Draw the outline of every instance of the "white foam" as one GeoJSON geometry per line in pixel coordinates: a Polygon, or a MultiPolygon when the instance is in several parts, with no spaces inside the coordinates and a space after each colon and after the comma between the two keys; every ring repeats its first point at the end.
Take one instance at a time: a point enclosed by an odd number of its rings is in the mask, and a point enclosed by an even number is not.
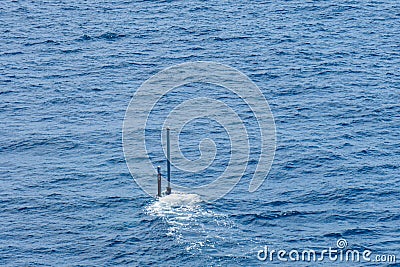
{"type": "Polygon", "coordinates": [[[197,204],[201,202],[201,199],[199,195],[195,194],[194,194],[174,193],[161,198],[159,200],[160,203],[164,203],[171,206],[171,207],[188,206],[192,206],[197,204]]]}
{"type": "Polygon", "coordinates": [[[199,205],[201,203],[201,199],[199,195],[194,194],[174,193],[160,198],[154,203],[147,208],[147,210],[150,214],[159,216],[174,215],[176,220],[185,220],[189,219],[192,215],[187,211],[194,211],[200,208],[199,205]]]}
{"type": "Polygon", "coordinates": [[[210,210],[205,210],[201,203],[202,201],[199,195],[195,194],[176,193],[162,197],[158,199],[147,207],[146,210],[149,215],[163,218],[168,226],[166,235],[174,238],[179,243],[185,245],[187,251],[197,251],[201,250],[205,247],[214,248],[215,244],[213,244],[219,240],[225,239],[214,233],[222,232],[232,227],[232,223],[227,219],[226,215],[221,214],[217,214],[210,210]]]}

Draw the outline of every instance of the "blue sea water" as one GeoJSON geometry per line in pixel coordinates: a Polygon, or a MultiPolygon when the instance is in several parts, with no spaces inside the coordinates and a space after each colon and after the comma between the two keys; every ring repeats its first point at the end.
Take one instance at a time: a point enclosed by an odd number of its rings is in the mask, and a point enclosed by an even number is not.
{"type": "MultiPolygon", "coordinates": [[[[263,266],[278,264],[291,266],[348,265],[342,262],[261,262],[256,253],[266,245],[274,249],[325,249],[336,246],[337,239],[346,238],[349,248],[373,250],[373,255],[395,255],[400,258],[400,3],[396,1],[322,1],[107,1],[6,1],[0,3],[0,266],[263,266]],[[277,134],[276,156],[268,178],[257,192],[250,193],[246,190],[255,162],[249,162],[249,170],[238,185],[222,199],[209,204],[191,196],[174,204],[157,201],[143,192],[134,181],[126,165],[122,148],[121,134],[125,111],[133,94],[144,81],[164,68],[181,63],[200,60],[219,62],[236,68],[251,78],[261,89],[269,103],[275,119],[277,134]]],[[[199,121],[189,125],[182,134],[187,145],[183,149],[190,159],[199,156],[194,144],[205,133],[221,142],[222,153],[209,171],[196,176],[196,183],[207,182],[224,169],[228,147],[224,142],[226,133],[217,125],[199,121]]],[[[191,92],[177,90],[164,108],[168,110],[191,92]]],[[[148,147],[155,162],[163,160],[158,147],[150,142],[148,147]]],[[[378,263],[352,263],[356,266],[373,266],[378,263]]],[[[215,95],[216,90],[202,90],[201,94],[215,95]]],[[[182,185],[191,182],[182,178],[182,185]]]]}

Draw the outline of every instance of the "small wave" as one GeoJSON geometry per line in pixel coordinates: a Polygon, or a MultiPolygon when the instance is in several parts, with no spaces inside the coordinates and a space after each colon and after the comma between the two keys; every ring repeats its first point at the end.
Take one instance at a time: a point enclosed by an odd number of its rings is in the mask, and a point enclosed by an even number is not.
{"type": "Polygon", "coordinates": [[[111,40],[117,39],[123,37],[127,36],[124,34],[119,34],[111,32],[106,32],[108,33],[101,34],[98,38],[102,39],[111,40]]]}
{"type": "Polygon", "coordinates": [[[81,49],[65,49],[60,51],[63,53],[66,54],[81,52],[83,50],[81,49]]]}
{"type": "Polygon", "coordinates": [[[90,36],[85,34],[81,36],[78,40],[81,41],[90,40],[93,38],[90,36]]]}
{"type": "Polygon", "coordinates": [[[24,46],[32,46],[36,45],[45,44],[60,45],[60,42],[49,39],[44,41],[38,42],[25,43],[24,46]]]}
{"type": "Polygon", "coordinates": [[[338,239],[343,237],[344,236],[340,233],[336,232],[331,232],[333,233],[328,233],[323,235],[323,237],[333,238],[337,238],[338,239]]]}
{"type": "Polygon", "coordinates": [[[363,235],[371,235],[376,231],[369,229],[355,228],[353,229],[348,229],[344,231],[342,235],[344,236],[363,235]]]}
{"type": "Polygon", "coordinates": [[[20,51],[13,51],[11,52],[4,52],[1,54],[0,55],[1,56],[6,56],[19,55],[24,53],[20,51]]]}
{"type": "Polygon", "coordinates": [[[400,214],[390,213],[387,215],[380,215],[382,216],[378,218],[379,223],[380,222],[395,222],[400,220],[400,214]]]}
{"type": "Polygon", "coordinates": [[[271,211],[267,213],[242,213],[233,215],[231,216],[238,220],[244,225],[248,225],[250,224],[261,225],[259,224],[265,225],[265,222],[271,223],[271,221],[278,219],[280,219],[286,217],[298,217],[316,214],[317,214],[321,213],[317,211],[301,211],[291,210],[289,211],[271,211]]]}
{"type": "Polygon", "coordinates": [[[78,38],[77,41],[86,41],[102,39],[103,40],[110,40],[110,41],[118,39],[127,36],[124,34],[120,34],[112,32],[107,32],[97,36],[93,36],[85,34],[78,38]]]}
{"type": "Polygon", "coordinates": [[[213,38],[215,42],[216,41],[231,41],[247,39],[253,38],[250,36],[240,36],[224,37],[220,37],[218,36],[213,38]]]}

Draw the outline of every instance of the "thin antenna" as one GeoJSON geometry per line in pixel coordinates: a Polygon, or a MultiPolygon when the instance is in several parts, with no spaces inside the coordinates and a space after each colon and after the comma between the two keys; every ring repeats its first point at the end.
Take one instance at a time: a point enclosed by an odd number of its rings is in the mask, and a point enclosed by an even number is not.
{"type": "Polygon", "coordinates": [[[170,163],[171,165],[170,150],[170,128],[167,127],[167,178],[168,184],[166,189],[166,193],[167,195],[171,194],[170,180],[171,178],[171,168],[170,163]]]}

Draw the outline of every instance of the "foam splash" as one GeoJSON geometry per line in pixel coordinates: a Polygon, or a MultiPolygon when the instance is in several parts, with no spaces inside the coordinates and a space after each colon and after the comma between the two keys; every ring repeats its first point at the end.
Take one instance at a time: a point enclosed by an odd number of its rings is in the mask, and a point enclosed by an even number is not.
{"type": "Polygon", "coordinates": [[[202,200],[198,194],[174,193],[173,194],[160,198],[146,208],[147,214],[163,218],[168,226],[168,229],[166,235],[169,236],[174,237],[177,243],[184,245],[186,251],[200,251],[205,248],[214,248],[216,243],[223,239],[217,233],[232,226],[230,222],[225,215],[217,214],[212,211],[204,209],[202,205],[202,200]]]}
{"type": "Polygon", "coordinates": [[[166,196],[159,199],[158,203],[165,206],[176,207],[192,207],[198,206],[198,204],[202,201],[199,195],[195,194],[174,193],[166,196]]]}
{"type": "Polygon", "coordinates": [[[179,215],[183,215],[186,212],[195,211],[200,209],[201,200],[200,196],[195,194],[174,193],[160,198],[154,203],[147,208],[147,210],[150,215],[154,215],[164,217],[167,215],[174,215],[172,214],[178,215],[177,218],[179,218],[179,215]]]}

